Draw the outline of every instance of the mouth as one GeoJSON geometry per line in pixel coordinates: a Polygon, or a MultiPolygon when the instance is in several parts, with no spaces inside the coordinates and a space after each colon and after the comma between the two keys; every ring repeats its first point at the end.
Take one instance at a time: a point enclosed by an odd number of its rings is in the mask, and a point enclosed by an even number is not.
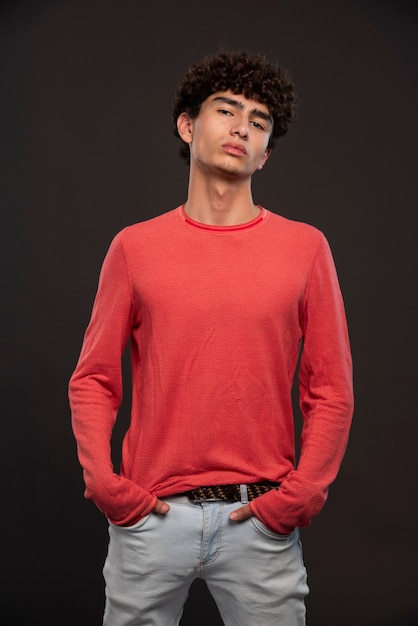
{"type": "Polygon", "coordinates": [[[225,152],[234,156],[244,156],[248,153],[244,145],[237,143],[233,142],[229,142],[222,145],[222,147],[225,152]]]}

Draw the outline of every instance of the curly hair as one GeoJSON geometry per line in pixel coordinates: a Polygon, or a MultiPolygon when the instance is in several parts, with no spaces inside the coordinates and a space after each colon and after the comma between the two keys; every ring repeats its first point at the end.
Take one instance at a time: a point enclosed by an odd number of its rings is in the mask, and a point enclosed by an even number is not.
{"type": "MultiPolygon", "coordinates": [[[[290,122],[295,121],[295,113],[296,97],[294,87],[286,69],[268,61],[266,57],[260,53],[251,54],[244,52],[231,53],[221,52],[213,56],[206,57],[199,63],[192,65],[186,73],[175,94],[173,112],[174,133],[178,138],[177,121],[180,114],[185,112],[193,119],[197,117],[202,103],[211,95],[218,92],[231,90],[234,94],[243,94],[246,98],[255,100],[267,106],[273,119],[273,127],[269,142],[269,148],[273,148],[278,138],[286,133],[290,122]]],[[[189,164],[190,154],[188,145],[184,142],[178,154],[189,164]]]]}

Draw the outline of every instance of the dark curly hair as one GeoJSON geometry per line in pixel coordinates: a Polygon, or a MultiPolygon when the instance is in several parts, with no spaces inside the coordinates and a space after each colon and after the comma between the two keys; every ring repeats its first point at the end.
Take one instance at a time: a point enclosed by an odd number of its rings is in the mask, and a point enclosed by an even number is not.
{"type": "MultiPolygon", "coordinates": [[[[192,118],[196,118],[199,113],[201,104],[211,95],[217,92],[230,90],[236,94],[243,94],[246,98],[254,100],[266,105],[273,118],[273,127],[269,142],[269,147],[273,148],[278,138],[287,132],[289,123],[295,120],[295,106],[296,100],[295,91],[287,70],[279,65],[269,62],[263,54],[259,53],[252,54],[244,52],[221,52],[213,56],[206,57],[199,63],[192,65],[186,73],[175,94],[173,110],[174,133],[178,138],[177,120],[181,113],[185,112],[192,118]]],[[[190,154],[188,145],[184,142],[178,154],[189,164],[190,154]]]]}

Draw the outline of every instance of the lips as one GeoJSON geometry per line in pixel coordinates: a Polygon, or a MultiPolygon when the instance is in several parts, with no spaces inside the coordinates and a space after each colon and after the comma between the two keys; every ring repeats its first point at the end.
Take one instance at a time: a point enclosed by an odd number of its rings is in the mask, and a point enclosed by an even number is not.
{"type": "Polygon", "coordinates": [[[233,142],[229,142],[222,145],[223,149],[229,154],[236,156],[243,156],[247,154],[247,151],[244,145],[237,143],[233,142]]]}

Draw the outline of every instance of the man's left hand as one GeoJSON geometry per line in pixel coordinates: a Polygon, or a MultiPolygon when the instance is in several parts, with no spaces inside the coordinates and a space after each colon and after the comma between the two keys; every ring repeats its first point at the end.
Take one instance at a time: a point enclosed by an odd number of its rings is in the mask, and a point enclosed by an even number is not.
{"type": "Polygon", "coordinates": [[[253,516],[253,514],[248,504],[247,504],[240,507],[232,512],[229,517],[231,521],[237,522],[241,522],[253,516]]]}

